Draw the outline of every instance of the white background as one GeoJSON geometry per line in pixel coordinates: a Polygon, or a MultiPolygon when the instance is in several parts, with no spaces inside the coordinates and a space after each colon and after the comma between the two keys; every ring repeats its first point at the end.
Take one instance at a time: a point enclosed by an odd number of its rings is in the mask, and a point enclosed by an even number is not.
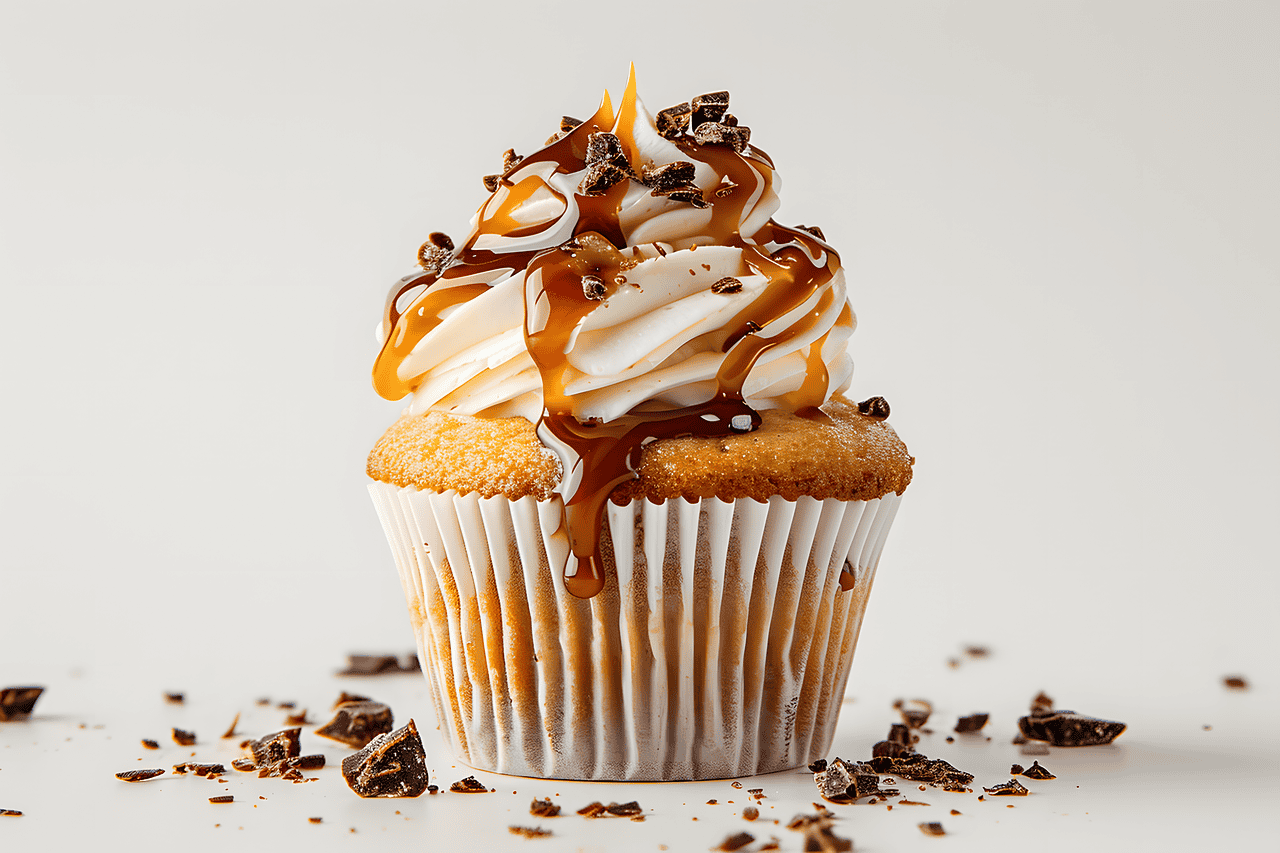
{"type": "MultiPolygon", "coordinates": [[[[928,696],[940,709],[925,753],[954,759],[988,785],[1007,780],[1014,719],[1041,688],[1069,707],[1130,723],[1112,748],[1055,752],[1044,762],[1060,776],[1009,810],[969,795],[918,794],[931,808],[838,807],[858,850],[1203,848],[1276,844],[1261,810],[1280,790],[1275,730],[1279,387],[1280,6],[1263,2],[579,4],[7,2],[0,35],[0,686],[32,682],[49,688],[32,722],[0,725],[0,806],[26,812],[0,821],[0,842],[170,837],[186,848],[269,842],[446,849],[477,832],[488,849],[706,849],[749,825],[733,816],[746,799],[726,785],[591,786],[486,777],[498,794],[370,803],[354,798],[331,767],[309,786],[233,778],[237,804],[210,807],[211,783],[179,778],[126,787],[111,774],[139,765],[137,740],[186,724],[213,735],[240,709],[252,735],[280,726],[280,712],[252,705],[257,696],[297,699],[321,718],[339,689],[366,689],[432,729],[425,684],[409,676],[352,685],[331,676],[351,650],[407,651],[413,644],[392,562],[364,487],[363,456],[400,408],[377,397],[368,382],[383,297],[432,229],[461,235],[505,149],[534,150],[565,115],[588,116],[605,88],[620,96],[631,60],[652,111],[720,87],[785,178],[780,222],[818,224],[843,255],[856,314],[854,398],[883,394],[918,464],[879,572],[834,752],[862,757],[891,721],[893,697],[928,696]],[[530,797],[554,793],[569,811],[594,800],[638,800],[653,813],[643,825],[560,819],[550,841],[508,836],[530,797]],[[992,742],[943,743],[956,714],[990,710],[992,742]],[[988,644],[993,656],[948,667],[968,642],[988,644]],[[926,839],[913,825],[942,819],[950,837],[926,839]],[[1238,671],[1253,688],[1229,693],[1220,678],[1238,671]],[[188,691],[187,706],[163,705],[164,689],[188,691]]],[[[762,780],[783,823],[816,796],[803,773],[762,780]]],[[[437,782],[466,776],[429,735],[437,782]]],[[[187,757],[174,746],[142,760],[160,768],[187,757]]],[[[235,748],[213,743],[200,756],[229,762],[235,748]]],[[[799,836],[774,825],[784,849],[799,850],[799,836]]]]}

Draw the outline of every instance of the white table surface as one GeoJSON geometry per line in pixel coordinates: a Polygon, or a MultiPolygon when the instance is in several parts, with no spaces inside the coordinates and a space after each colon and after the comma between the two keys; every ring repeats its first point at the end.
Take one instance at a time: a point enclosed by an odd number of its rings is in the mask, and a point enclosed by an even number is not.
{"type": "Polygon", "coordinates": [[[985,850],[1275,849],[1280,752],[1276,731],[1278,444],[1280,149],[1280,10],[1259,3],[1099,3],[737,4],[732,12],[654,2],[640,15],[571,5],[117,3],[10,4],[0,38],[0,684],[47,687],[30,721],[0,724],[0,806],[25,813],[0,819],[2,849],[71,849],[104,843],[200,850],[304,844],[310,849],[708,850],[741,829],[799,851],[787,821],[817,798],[809,773],[686,784],[587,784],[477,775],[496,792],[368,802],[350,793],[335,765],[348,751],[304,731],[304,748],[329,757],[316,782],[298,785],[229,772],[226,784],[170,775],[130,786],[113,773],[194,759],[229,763],[240,751],[217,737],[238,711],[246,737],[282,728],[285,711],[255,700],[295,701],[321,723],[341,689],[371,694],[423,729],[436,783],[469,776],[439,741],[421,677],[337,678],[347,652],[405,652],[414,645],[390,556],[364,489],[363,456],[400,407],[374,396],[368,381],[382,296],[431,229],[460,234],[504,148],[536,147],[562,116],[589,113],[606,87],[619,94],[631,59],[652,110],[719,87],[785,176],[780,222],[818,223],[842,253],[858,318],[853,396],[885,395],[918,465],[879,569],[832,754],[864,758],[894,720],[893,699],[927,697],[937,709],[923,753],[951,760],[987,786],[1008,780],[1016,719],[1040,689],[1074,710],[1127,722],[1129,730],[1111,747],[1053,751],[1041,761],[1058,776],[1016,801],[903,787],[921,806],[829,805],[860,851],[985,850]],[[585,820],[571,813],[590,802],[636,800],[646,821],[585,820]],[[990,712],[984,736],[943,740],[959,714],[990,712]],[[548,795],[570,815],[538,821],[526,807],[548,795]],[[750,786],[765,789],[759,822],[741,819],[750,786]],[[551,828],[550,839],[516,838],[510,824],[551,828]],[[167,739],[173,725],[197,731],[190,750],[167,739]],[[706,61],[691,43],[752,61],[706,61]],[[660,38],[643,21],[663,22],[687,39],[660,38]],[[948,836],[924,837],[915,824],[936,819],[948,836]],[[1251,689],[1231,692],[1221,678],[1239,673],[1251,689]],[[984,660],[962,654],[972,642],[992,649],[984,660]]]}

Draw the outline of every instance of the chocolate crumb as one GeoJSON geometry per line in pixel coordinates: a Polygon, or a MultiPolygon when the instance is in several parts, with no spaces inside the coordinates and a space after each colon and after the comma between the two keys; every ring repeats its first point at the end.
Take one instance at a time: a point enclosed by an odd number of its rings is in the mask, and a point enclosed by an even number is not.
{"type": "Polygon", "coordinates": [[[308,821],[313,824],[318,824],[322,823],[323,817],[308,817],[308,821]]]}
{"type": "Polygon", "coordinates": [[[641,815],[643,810],[636,800],[621,804],[613,803],[606,807],[606,811],[610,814],[622,817],[629,817],[641,815]]]}
{"type": "Polygon", "coordinates": [[[1235,690],[1246,690],[1249,686],[1245,677],[1237,675],[1223,677],[1223,683],[1225,687],[1235,690]]]}
{"type": "Polygon", "coordinates": [[[293,701],[282,701],[277,704],[278,709],[293,709],[297,704],[293,701]]]}
{"type": "Polygon", "coordinates": [[[814,773],[821,773],[827,769],[828,760],[820,758],[808,765],[808,769],[814,773]]]}
{"type": "Polygon", "coordinates": [[[731,294],[740,292],[744,286],[739,279],[730,276],[726,276],[713,283],[711,289],[713,293],[720,294],[731,294]]]}
{"type": "Polygon", "coordinates": [[[172,730],[172,737],[174,741],[180,745],[189,746],[196,744],[196,737],[195,733],[174,727],[172,730]]]}
{"type": "MultiPolygon", "coordinates": [[[[438,274],[448,265],[455,247],[448,235],[442,232],[432,232],[418,250],[418,263],[426,272],[438,274]]],[[[370,675],[399,669],[399,664],[394,656],[375,655],[348,655],[348,669],[337,674],[342,675],[370,675]]]]}
{"type": "Polygon", "coordinates": [[[987,647],[979,645],[969,645],[965,647],[964,652],[971,657],[978,658],[987,657],[990,653],[987,647]]]}
{"type": "Polygon", "coordinates": [[[676,138],[685,132],[689,125],[692,114],[692,108],[689,102],[685,102],[659,111],[655,117],[655,121],[659,134],[665,138],[670,139],[676,138]]]}
{"type": "Polygon", "coordinates": [[[947,791],[965,792],[969,790],[968,786],[973,780],[973,775],[960,770],[942,759],[930,759],[919,753],[913,753],[899,758],[881,757],[873,757],[869,764],[875,772],[893,775],[900,778],[940,785],[947,791]]]}
{"type": "Polygon", "coordinates": [[[481,793],[488,793],[492,791],[472,775],[451,784],[449,790],[454,793],[464,793],[468,794],[481,793]]]}
{"type": "Polygon", "coordinates": [[[510,834],[520,835],[527,838],[537,838],[548,837],[553,834],[551,830],[544,829],[540,827],[524,827],[512,825],[508,827],[510,834]]]}
{"type": "Polygon", "coordinates": [[[676,187],[654,189],[651,194],[656,197],[662,197],[679,202],[687,203],[698,209],[703,209],[709,206],[703,197],[701,190],[695,185],[689,184],[676,187]]]}
{"type": "Polygon", "coordinates": [[[303,709],[300,713],[286,715],[285,725],[294,725],[299,726],[313,724],[307,717],[307,709],[303,709]]]}
{"type": "Polygon", "coordinates": [[[707,800],[706,805],[717,805],[719,801],[713,798],[714,799],[707,800]]]}
{"type": "Polygon", "coordinates": [[[142,746],[147,749],[156,750],[160,748],[159,744],[157,741],[150,739],[142,739],[141,742],[142,746]]]}
{"type": "Polygon", "coordinates": [[[594,818],[606,812],[605,805],[597,800],[585,806],[577,811],[577,814],[590,818],[594,818]]]}
{"type": "Polygon", "coordinates": [[[607,298],[608,293],[604,282],[602,278],[596,275],[588,274],[581,277],[583,293],[586,298],[593,301],[601,301],[607,298]]]}
{"type": "Polygon", "coordinates": [[[23,812],[19,810],[9,809],[0,809],[0,816],[22,816],[23,812]]]}
{"type": "Polygon", "coordinates": [[[739,789],[743,788],[742,782],[735,780],[730,783],[732,788],[739,789]]]}
{"type": "Polygon", "coordinates": [[[1038,712],[1045,713],[1051,713],[1054,706],[1054,700],[1041,690],[1031,701],[1030,710],[1034,714],[1038,712]]]}
{"type": "Polygon", "coordinates": [[[252,759],[245,757],[232,760],[232,767],[236,770],[243,772],[253,771],[258,769],[256,764],[252,759]]]}
{"type": "Polygon", "coordinates": [[[984,787],[983,790],[988,794],[995,796],[1025,796],[1029,794],[1029,790],[1015,779],[1011,779],[1009,782],[1000,784],[990,788],[984,787]]]}
{"type": "Polygon", "coordinates": [[[147,780],[162,775],[165,771],[162,769],[137,769],[115,773],[116,778],[120,779],[127,782],[138,782],[147,780]]]}
{"type": "Polygon", "coordinates": [[[391,732],[394,728],[392,711],[386,704],[370,700],[343,703],[337,707],[333,719],[322,727],[315,730],[315,734],[356,748],[363,748],[377,735],[391,732]]]}
{"type": "Polygon", "coordinates": [[[537,817],[548,818],[559,816],[561,807],[557,804],[552,802],[549,798],[539,799],[535,798],[531,803],[530,808],[530,814],[537,817]]]}
{"type": "Polygon", "coordinates": [[[749,844],[755,840],[754,836],[746,832],[741,832],[727,837],[716,849],[722,851],[736,851],[749,844]]]}
{"type": "Polygon", "coordinates": [[[429,778],[425,752],[415,722],[411,718],[406,726],[390,733],[377,735],[367,746],[342,760],[341,768],[344,778],[351,789],[361,797],[417,797],[427,790],[429,778]]]}
{"type": "Polygon", "coordinates": [[[985,713],[977,713],[959,718],[955,727],[954,731],[961,734],[978,732],[985,726],[989,718],[989,714],[985,713]]]}
{"type": "Polygon", "coordinates": [[[884,397],[876,396],[858,403],[857,406],[860,413],[875,420],[886,420],[890,414],[890,407],[884,397]]]}
{"type": "Polygon", "coordinates": [[[235,737],[237,733],[236,728],[239,722],[240,714],[236,713],[228,729],[221,735],[221,739],[229,739],[235,737]]]}
{"type": "Polygon", "coordinates": [[[1010,774],[1015,776],[1020,775],[1025,771],[1022,765],[1015,763],[1011,765],[1010,774]]]}
{"type": "Polygon", "coordinates": [[[821,228],[817,226],[798,225],[795,226],[796,230],[803,231],[812,235],[825,242],[827,241],[821,228]]]}
{"type": "Polygon", "coordinates": [[[208,798],[208,802],[215,804],[231,803],[234,802],[234,795],[222,795],[208,798]]]}
{"type": "Polygon", "coordinates": [[[926,835],[933,836],[944,836],[946,833],[940,822],[923,822],[918,824],[920,831],[926,835]]]}
{"type": "Polygon", "coordinates": [[[954,809],[950,809],[950,814],[954,816],[958,816],[962,814],[959,810],[954,809]]]}
{"type": "Polygon", "coordinates": [[[185,695],[181,692],[165,692],[164,697],[166,702],[172,704],[183,704],[185,701],[185,695]]]}
{"type": "Polygon", "coordinates": [[[295,757],[300,754],[300,737],[301,729],[296,727],[266,735],[259,739],[249,741],[246,748],[251,751],[254,763],[262,767],[273,765],[282,762],[286,759],[295,757]]]}
{"type": "Polygon", "coordinates": [[[759,815],[759,810],[757,807],[748,805],[744,808],[742,816],[745,820],[754,821],[758,819],[759,815]]]}
{"type": "Polygon", "coordinates": [[[1053,779],[1057,777],[1041,765],[1037,761],[1033,761],[1033,765],[1025,770],[1020,774],[1030,779],[1041,780],[1053,779]]]}
{"type": "Polygon", "coordinates": [[[691,123],[695,130],[704,123],[711,122],[720,122],[725,115],[729,104],[730,96],[728,91],[719,91],[696,96],[691,103],[692,111],[691,123]]]}

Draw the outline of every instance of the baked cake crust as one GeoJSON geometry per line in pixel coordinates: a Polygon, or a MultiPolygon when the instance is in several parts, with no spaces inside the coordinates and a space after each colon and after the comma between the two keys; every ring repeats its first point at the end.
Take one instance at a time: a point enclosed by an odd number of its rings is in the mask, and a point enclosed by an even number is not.
{"type": "MultiPolygon", "coordinates": [[[[890,492],[901,494],[911,481],[913,458],[888,422],[859,413],[857,405],[837,396],[820,408],[824,416],[806,417],[777,410],[762,410],[762,426],[752,433],[660,440],[645,446],[637,471],[639,478],[616,487],[609,497],[619,505],[638,498],[660,501],[679,497],[766,500],[776,495],[792,501],[803,494],[820,500],[831,498],[848,501],[876,499],[890,492]]],[[[538,441],[533,424],[523,418],[494,419],[430,412],[401,417],[378,441],[368,457],[367,474],[377,481],[438,491],[476,492],[485,498],[501,495],[513,501],[530,495],[540,500],[549,498],[562,473],[558,459],[538,441]]]]}

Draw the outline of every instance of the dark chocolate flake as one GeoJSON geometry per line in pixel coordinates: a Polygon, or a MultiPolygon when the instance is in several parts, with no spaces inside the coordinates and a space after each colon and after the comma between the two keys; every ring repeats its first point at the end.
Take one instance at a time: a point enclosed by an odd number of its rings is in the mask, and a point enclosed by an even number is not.
{"type": "Polygon", "coordinates": [[[954,729],[955,733],[973,733],[978,732],[987,724],[990,715],[986,713],[977,713],[959,718],[954,729]]]}
{"type": "Polygon", "coordinates": [[[706,122],[720,122],[725,115],[730,101],[729,91],[718,91],[697,96],[691,101],[692,112],[691,123],[695,129],[706,122]]]}
{"type": "Polygon", "coordinates": [[[886,420],[890,414],[890,408],[888,402],[882,396],[875,396],[858,403],[858,409],[861,414],[876,420],[886,420]]]}
{"type": "Polygon", "coordinates": [[[744,126],[732,127],[724,124],[713,122],[705,122],[696,126],[694,133],[695,142],[706,145],[727,145],[740,153],[746,150],[750,136],[750,129],[744,126]]]}
{"type": "Polygon", "coordinates": [[[749,805],[743,809],[742,817],[746,820],[753,821],[759,818],[759,808],[749,805]]]}
{"type": "Polygon", "coordinates": [[[208,798],[208,801],[213,804],[225,804],[234,802],[234,795],[222,795],[208,798]]]}
{"type": "Polygon", "coordinates": [[[1026,796],[1030,791],[1015,779],[1011,779],[1009,782],[997,785],[990,788],[984,787],[983,790],[988,794],[992,796],[1026,796]]]}
{"type": "Polygon", "coordinates": [[[879,773],[892,775],[896,777],[938,785],[949,791],[968,791],[968,786],[973,780],[973,774],[962,771],[942,759],[930,759],[919,753],[913,753],[899,758],[881,757],[873,757],[869,763],[873,770],[879,773]]]}
{"type": "Polygon", "coordinates": [[[221,736],[222,739],[229,739],[235,737],[237,733],[236,728],[239,722],[240,714],[236,713],[229,727],[221,736]]]}
{"type": "Polygon", "coordinates": [[[267,735],[257,740],[251,740],[246,747],[252,752],[254,762],[261,767],[273,765],[300,754],[300,728],[291,728],[267,735]]]}
{"type": "Polygon", "coordinates": [[[1052,774],[1049,770],[1038,763],[1038,761],[1033,761],[1033,765],[1020,773],[1025,777],[1036,780],[1045,780],[1057,778],[1056,775],[1052,774]]]}
{"type": "Polygon", "coordinates": [[[0,816],[22,816],[23,812],[19,810],[10,809],[6,809],[0,808],[0,816]]]}
{"type": "Polygon", "coordinates": [[[196,745],[196,733],[174,727],[172,730],[172,737],[175,742],[181,745],[186,746],[196,745]]]}
{"type": "Polygon", "coordinates": [[[136,769],[115,773],[116,778],[128,782],[139,782],[154,778],[165,773],[164,769],[136,769]]]}
{"type": "Polygon", "coordinates": [[[946,833],[941,822],[923,822],[918,824],[918,827],[923,834],[930,836],[944,836],[946,833]]]}
{"type": "Polygon", "coordinates": [[[555,817],[559,816],[561,807],[548,798],[542,799],[535,798],[530,805],[530,814],[534,816],[545,818],[555,817]]]}
{"type": "Polygon", "coordinates": [[[141,742],[142,746],[147,749],[156,750],[160,748],[159,743],[152,739],[142,739],[141,742]]]}
{"type": "Polygon", "coordinates": [[[1249,686],[1245,677],[1237,675],[1223,677],[1223,683],[1225,687],[1234,690],[1246,690],[1249,686]]]}
{"type": "Polygon", "coordinates": [[[1024,771],[1025,768],[1019,764],[1015,763],[1011,765],[1010,774],[1014,776],[1021,775],[1024,771]]]}
{"type": "Polygon", "coordinates": [[[454,793],[465,793],[469,794],[480,793],[486,793],[493,792],[473,776],[469,776],[451,784],[449,790],[454,793]]]}
{"type": "Polygon", "coordinates": [[[9,722],[25,719],[30,716],[37,701],[43,692],[45,688],[34,686],[17,686],[0,689],[0,722],[9,722]]]}
{"type": "Polygon", "coordinates": [[[594,163],[589,165],[586,173],[579,186],[579,194],[587,196],[597,196],[604,195],[610,188],[628,178],[627,172],[617,167],[607,163],[594,163]]]}
{"type": "Polygon", "coordinates": [[[183,704],[185,701],[185,695],[181,692],[166,692],[164,695],[166,702],[173,704],[183,704]]]}
{"type": "Polygon", "coordinates": [[[755,839],[752,834],[745,832],[741,832],[726,837],[724,841],[715,849],[721,851],[736,851],[752,843],[755,839]]]}
{"type": "Polygon", "coordinates": [[[1090,717],[1070,711],[1050,711],[1046,713],[1037,713],[1019,718],[1018,725],[1022,735],[1031,740],[1044,741],[1054,746],[1071,747],[1109,744],[1126,729],[1125,723],[1090,717]]]}
{"type": "Polygon", "coordinates": [[[730,276],[726,276],[713,283],[711,289],[713,293],[720,294],[731,294],[740,292],[744,286],[739,279],[730,276]]]}
{"type": "Polygon", "coordinates": [[[636,800],[621,804],[617,803],[611,803],[606,807],[606,811],[612,815],[622,817],[633,817],[642,814],[643,810],[636,800]]]}
{"type": "Polygon", "coordinates": [[[243,772],[250,772],[258,769],[256,764],[251,758],[237,758],[232,761],[232,767],[237,770],[243,772]]]}
{"type": "Polygon", "coordinates": [[[363,748],[378,735],[391,732],[394,728],[392,710],[383,703],[370,700],[363,700],[338,705],[332,720],[314,732],[318,735],[357,748],[363,748]]]}
{"type": "Polygon", "coordinates": [[[693,162],[687,161],[675,161],[670,163],[657,166],[644,166],[641,171],[641,182],[654,189],[669,189],[688,185],[693,183],[696,175],[696,168],[693,162]]]}
{"type": "Polygon", "coordinates": [[[659,111],[655,117],[656,124],[659,134],[668,139],[675,139],[685,132],[689,125],[692,114],[692,107],[690,103],[686,102],[659,111]]]}
{"type": "Polygon", "coordinates": [[[361,797],[417,797],[427,790],[429,780],[425,751],[413,719],[404,727],[388,734],[380,734],[364,748],[342,760],[342,773],[351,789],[361,797]]]}
{"type": "Polygon", "coordinates": [[[511,834],[519,835],[528,838],[540,838],[552,836],[552,831],[539,827],[525,827],[512,825],[507,828],[511,834]]]}

